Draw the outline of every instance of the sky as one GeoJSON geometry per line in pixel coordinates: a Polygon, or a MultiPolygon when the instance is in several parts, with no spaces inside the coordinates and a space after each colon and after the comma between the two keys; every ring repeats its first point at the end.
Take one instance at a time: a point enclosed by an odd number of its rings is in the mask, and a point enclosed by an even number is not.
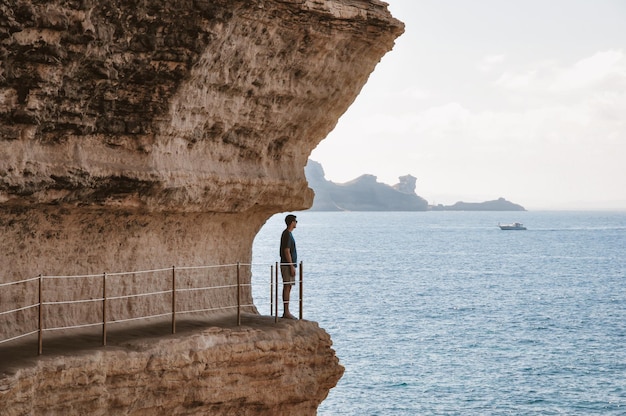
{"type": "Polygon", "coordinates": [[[410,174],[417,178],[416,193],[432,204],[452,204],[458,201],[480,202],[503,197],[530,210],[626,210],[626,0],[387,0],[392,15],[405,23],[405,33],[397,39],[394,48],[383,57],[354,103],[340,119],[335,129],[313,151],[309,158],[322,164],[327,180],[342,184],[365,174],[375,175],[380,182],[392,185],[399,182],[398,177],[410,174]]]}

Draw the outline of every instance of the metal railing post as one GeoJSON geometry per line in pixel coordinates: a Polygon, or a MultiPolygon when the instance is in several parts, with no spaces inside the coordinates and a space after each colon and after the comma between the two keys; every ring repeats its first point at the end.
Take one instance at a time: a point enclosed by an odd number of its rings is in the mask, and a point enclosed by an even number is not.
{"type": "Polygon", "coordinates": [[[240,262],[237,262],[237,325],[240,326],[241,324],[241,307],[240,280],[240,262]]]}
{"type": "Polygon", "coordinates": [[[279,270],[278,262],[276,262],[275,266],[275,289],[276,287],[275,294],[275,298],[274,296],[275,301],[274,305],[275,311],[275,323],[277,323],[278,319],[278,291],[279,293],[278,286],[278,268],[279,270]]]}
{"type": "Polygon", "coordinates": [[[176,278],[175,267],[173,264],[172,269],[172,334],[176,334],[176,278]]]}
{"type": "Polygon", "coordinates": [[[274,300],[274,296],[273,289],[274,291],[273,281],[274,271],[274,267],[272,264],[270,267],[270,281],[269,279],[270,287],[270,315],[271,317],[274,313],[274,306],[273,304],[274,300]]]}
{"type": "Polygon", "coordinates": [[[43,277],[40,273],[39,278],[39,322],[38,345],[38,355],[42,355],[43,345],[43,301],[42,297],[43,287],[43,277]]]}
{"type": "Polygon", "coordinates": [[[299,277],[299,319],[302,320],[303,318],[303,263],[301,260],[300,264],[299,277]]]}
{"type": "Polygon", "coordinates": [[[102,340],[103,346],[106,346],[107,340],[107,320],[106,307],[107,303],[106,292],[106,273],[107,272],[103,273],[103,304],[102,309],[103,321],[102,340]]]}

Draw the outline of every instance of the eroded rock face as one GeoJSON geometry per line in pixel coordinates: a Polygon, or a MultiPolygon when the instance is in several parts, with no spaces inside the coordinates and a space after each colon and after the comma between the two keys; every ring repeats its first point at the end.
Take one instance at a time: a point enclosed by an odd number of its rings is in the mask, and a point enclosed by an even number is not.
{"type": "Polygon", "coordinates": [[[343,370],[331,348],[330,336],[313,322],[301,321],[282,321],[277,324],[270,318],[245,318],[242,327],[196,329],[183,335],[123,341],[105,348],[60,356],[44,355],[36,365],[24,366],[7,374],[0,373],[0,412],[3,416],[44,415],[54,416],[111,415],[314,415],[318,406],[341,377],[343,370]]]}
{"type": "Polygon", "coordinates": [[[403,29],[380,1],[324,0],[263,1],[59,0],[2,2],[0,8],[0,224],[3,232],[0,283],[45,274],[97,273],[109,270],[139,270],[147,267],[194,262],[206,264],[249,260],[252,240],[267,218],[277,212],[309,208],[313,195],[306,182],[303,169],[310,151],[324,138],[357,95],[373,68],[403,29]],[[172,235],[181,235],[172,245],[172,235]]]}
{"type": "Polygon", "coordinates": [[[392,47],[393,40],[401,31],[401,24],[389,17],[383,4],[376,1],[149,1],[57,1],[20,1],[3,6],[0,124],[2,160],[0,167],[0,197],[6,203],[46,203],[92,205],[162,211],[241,212],[255,209],[273,213],[278,208],[306,208],[312,200],[301,171],[311,150],[323,139],[358,93],[381,56],[392,47]]]}
{"type": "MultiPolygon", "coordinates": [[[[311,205],[313,196],[303,173],[310,151],[325,137],[358,94],[377,63],[403,31],[403,25],[389,15],[385,2],[358,0],[4,0],[0,2],[0,227],[0,284],[43,275],[68,275],[153,269],[160,267],[242,263],[250,262],[253,239],[260,228],[273,213],[303,209],[311,205]]],[[[0,299],[3,311],[29,302],[37,296],[36,284],[3,290],[0,299]]],[[[5,334],[21,334],[34,320],[32,309],[0,321],[5,334]]],[[[70,292],[83,297],[97,297],[89,283],[66,283],[49,290],[52,297],[70,292]]],[[[232,299],[216,294],[197,299],[216,307],[232,305],[232,299]]],[[[117,310],[120,320],[127,314],[149,314],[150,304],[137,301],[131,311],[117,310]]],[[[81,312],[56,315],[54,325],[73,325],[81,312]]],[[[206,278],[232,284],[236,278],[232,270],[206,278]]],[[[243,291],[244,303],[252,302],[250,291],[243,291]]],[[[243,277],[245,283],[251,282],[249,270],[243,277]]]]}

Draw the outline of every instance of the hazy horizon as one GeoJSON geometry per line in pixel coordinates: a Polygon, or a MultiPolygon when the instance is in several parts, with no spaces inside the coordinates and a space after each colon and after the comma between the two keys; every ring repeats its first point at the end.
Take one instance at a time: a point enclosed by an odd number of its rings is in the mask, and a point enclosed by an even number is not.
{"type": "Polygon", "coordinates": [[[626,210],[626,50],[626,2],[615,0],[584,1],[572,0],[508,2],[481,0],[475,2],[423,0],[387,0],[391,13],[406,24],[406,32],[396,42],[396,46],[381,61],[351,108],[343,115],[335,129],[312,153],[310,158],[322,164],[328,180],[342,184],[363,174],[373,174],[381,183],[396,184],[399,176],[410,174],[417,178],[416,193],[432,203],[448,205],[458,201],[477,202],[502,197],[530,209],[543,210],[626,210]]]}

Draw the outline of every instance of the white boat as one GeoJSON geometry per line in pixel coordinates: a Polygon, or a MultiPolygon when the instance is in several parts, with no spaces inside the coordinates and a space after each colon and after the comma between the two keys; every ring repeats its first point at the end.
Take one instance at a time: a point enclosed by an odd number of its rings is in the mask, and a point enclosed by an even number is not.
{"type": "Polygon", "coordinates": [[[525,230],[527,229],[522,223],[514,222],[516,223],[508,224],[498,224],[501,230],[525,230]]]}

